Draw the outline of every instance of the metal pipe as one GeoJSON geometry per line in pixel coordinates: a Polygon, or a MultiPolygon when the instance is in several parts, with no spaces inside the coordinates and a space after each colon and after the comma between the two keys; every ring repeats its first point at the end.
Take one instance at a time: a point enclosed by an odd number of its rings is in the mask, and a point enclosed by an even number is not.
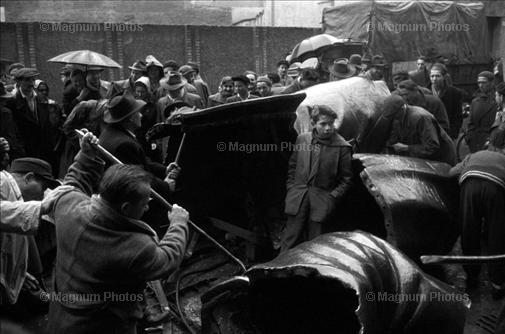
{"type": "Polygon", "coordinates": [[[505,253],[504,255],[482,256],[451,256],[429,255],[425,255],[420,257],[422,263],[425,264],[457,264],[455,263],[464,264],[476,264],[474,265],[485,263],[505,263],[505,253]]]}
{"type": "MultiPolygon", "coordinates": [[[[245,272],[246,268],[242,261],[236,257],[217,241],[194,223],[188,219],[188,224],[223,252],[241,267],[242,271],[245,272]]],[[[98,151],[102,154],[108,159],[116,164],[123,164],[119,159],[105,149],[101,145],[96,144],[98,151]]],[[[162,196],[155,191],[156,190],[151,189],[151,195],[170,211],[172,209],[172,205],[165,200],[162,196]]],[[[85,135],[82,131],[75,129],[76,132],[81,138],[85,135]]]]}

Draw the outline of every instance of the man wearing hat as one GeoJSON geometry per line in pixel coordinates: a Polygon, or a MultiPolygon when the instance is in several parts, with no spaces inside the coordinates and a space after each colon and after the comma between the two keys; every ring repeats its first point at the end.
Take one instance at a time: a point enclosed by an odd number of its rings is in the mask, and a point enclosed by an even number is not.
{"type": "Polygon", "coordinates": [[[354,66],[350,65],[348,59],[346,58],[339,58],[334,61],[332,68],[330,72],[330,81],[337,81],[351,77],[356,75],[356,69],[354,66]]]}
{"type": "Polygon", "coordinates": [[[56,167],[56,156],[53,150],[56,142],[50,139],[55,137],[51,134],[52,125],[51,127],[49,107],[42,97],[36,95],[34,88],[35,82],[35,78],[40,74],[35,68],[23,68],[16,71],[16,79],[19,85],[19,88],[13,99],[7,102],[6,106],[12,111],[13,118],[19,132],[20,141],[25,152],[26,156],[38,158],[46,160],[53,166],[53,171],[56,167]]]}
{"type": "Polygon", "coordinates": [[[470,106],[469,120],[466,133],[466,141],[472,154],[485,148],[485,144],[489,138],[491,127],[495,119],[497,108],[495,97],[494,76],[492,72],[488,71],[484,71],[478,74],[477,83],[479,88],[475,94],[470,106]]]}
{"type": "Polygon", "coordinates": [[[349,64],[355,67],[356,69],[356,75],[358,75],[364,68],[363,64],[362,63],[362,57],[358,54],[352,54],[349,58],[349,64]]]}
{"type": "MultiPolygon", "coordinates": [[[[158,191],[163,195],[168,195],[175,190],[175,180],[179,174],[180,168],[174,164],[171,164],[167,167],[148,158],[139,140],[135,134],[137,130],[141,127],[142,109],[146,106],[146,102],[141,100],[136,100],[129,94],[127,93],[111,99],[108,104],[108,108],[105,112],[104,116],[104,120],[107,124],[100,136],[101,145],[125,164],[132,164],[139,165],[154,175],[152,183],[154,189],[158,191]]],[[[159,222],[153,221],[145,220],[151,223],[159,224],[159,222]]]]}
{"type": "Polygon", "coordinates": [[[131,70],[129,78],[124,80],[116,81],[111,83],[111,87],[107,95],[108,98],[111,98],[115,96],[123,93],[126,91],[133,95],[135,92],[135,88],[134,86],[136,81],[141,77],[147,75],[147,72],[145,62],[141,60],[137,60],[128,68],[131,70]]]}
{"type": "Polygon", "coordinates": [[[232,79],[234,83],[236,95],[230,96],[232,97],[227,98],[226,103],[237,102],[243,101],[245,100],[258,98],[259,97],[250,93],[248,88],[250,83],[250,81],[248,77],[244,75],[238,75],[233,77],[232,78],[232,79]]]}
{"type": "MultiPolygon", "coordinates": [[[[27,236],[18,234],[1,232],[0,235],[0,254],[2,261],[0,261],[0,298],[3,306],[16,303],[27,274],[28,270],[38,278],[42,271],[42,267],[35,242],[33,236],[27,236]]],[[[41,201],[44,196],[44,191],[48,188],[55,188],[60,184],[52,177],[52,168],[48,162],[34,158],[20,158],[12,161],[10,173],[6,171],[0,171],[0,201],[41,201]]]]}
{"type": "Polygon", "coordinates": [[[430,68],[430,84],[428,87],[432,92],[433,95],[440,98],[444,104],[448,115],[450,127],[449,135],[454,139],[458,138],[462,123],[462,110],[463,96],[460,90],[449,83],[447,69],[444,64],[436,63],[430,68]]]}
{"type": "Polygon", "coordinates": [[[304,68],[301,72],[297,79],[290,85],[285,88],[280,94],[290,94],[307,88],[317,84],[319,80],[319,76],[318,72],[314,69],[308,68],[304,68]]]}
{"type": "Polygon", "coordinates": [[[406,80],[399,83],[398,88],[395,92],[403,98],[405,102],[411,105],[420,107],[431,113],[435,118],[443,129],[444,131],[449,132],[450,128],[448,117],[443,102],[439,98],[432,95],[427,95],[423,93],[418,85],[414,81],[410,80],[406,80]]]}
{"type": "Polygon", "coordinates": [[[288,74],[288,70],[290,66],[289,62],[286,60],[281,60],[277,62],[277,73],[279,76],[281,85],[285,87],[291,85],[294,81],[288,74]]]}
{"type": "MultiPolygon", "coordinates": [[[[196,90],[195,94],[199,95],[202,100],[203,105],[204,109],[207,106],[209,94],[208,87],[200,80],[196,80],[198,74],[196,70],[191,66],[187,64],[180,67],[179,71],[186,80],[188,84],[192,85],[196,90]]],[[[194,92],[188,91],[192,93],[194,92]]]]}
{"type": "Polygon", "coordinates": [[[18,87],[15,76],[15,72],[20,69],[25,67],[24,64],[20,63],[14,63],[10,65],[9,66],[7,70],[7,75],[5,79],[6,79],[5,86],[6,91],[12,93],[12,94],[16,94],[18,87]]]}
{"type": "Polygon", "coordinates": [[[225,76],[221,79],[219,87],[219,92],[210,96],[209,97],[209,102],[208,107],[211,107],[219,105],[224,104],[226,103],[226,99],[232,96],[234,92],[234,84],[232,78],[229,76],[225,76]]]}
{"type": "Polygon", "coordinates": [[[362,72],[364,76],[368,77],[371,80],[377,81],[378,80],[382,80],[383,78],[383,70],[386,64],[384,59],[385,58],[379,55],[374,55],[373,57],[369,58],[369,56],[365,56],[362,61],[366,66],[366,68],[364,72],[362,72]]]}
{"type": "Polygon", "coordinates": [[[456,159],[456,154],[454,145],[450,137],[446,134],[432,115],[422,108],[415,106],[407,105],[400,95],[393,94],[384,100],[384,114],[392,116],[392,125],[390,134],[386,144],[386,153],[444,162],[454,166],[456,159]]]}
{"type": "Polygon", "coordinates": [[[70,65],[64,65],[60,70],[60,79],[63,84],[64,89],[65,88],[71,83],[70,76],[70,75],[72,71],[72,66],[70,65]]]}
{"type": "Polygon", "coordinates": [[[185,78],[178,72],[172,72],[166,79],[160,81],[162,88],[167,91],[167,95],[159,99],[157,106],[157,110],[159,121],[165,121],[162,117],[164,111],[167,106],[168,105],[175,101],[183,101],[188,105],[195,108],[199,109],[203,109],[203,103],[201,98],[199,95],[191,93],[187,90],[187,82],[185,78]]]}
{"type": "Polygon", "coordinates": [[[257,79],[256,84],[256,89],[260,95],[260,97],[266,97],[271,96],[273,95],[272,88],[272,83],[270,79],[266,76],[262,76],[257,79]]]}
{"type": "Polygon", "coordinates": [[[21,141],[18,129],[14,120],[12,111],[6,106],[9,100],[14,99],[14,94],[6,92],[5,87],[3,82],[0,82],[0,137],[4,137],[8,141],[10,149],[9,154],[11,159],[16,159],[25,156],[24,148],[21,141]]]}

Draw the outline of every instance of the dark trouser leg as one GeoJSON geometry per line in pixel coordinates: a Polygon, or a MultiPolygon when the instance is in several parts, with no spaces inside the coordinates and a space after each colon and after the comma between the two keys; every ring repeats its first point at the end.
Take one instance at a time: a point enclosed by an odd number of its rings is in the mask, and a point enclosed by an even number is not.
{"type": "Polygon", "coordinates": [[[303,232],[307,225],[307,221],[309,217],[309,210],[310,208],[308,199],[308,195],[306,194],[303,199],[301,203],[300,208],[297,215],[288,215],[286,226],[281,236],[281,243],[280,252],[282,253],[293,247],[302,240],[303,232]]]}
{"type": "Polygon", "coordinates": [[[318,222],[311,221],[309,222],[308,223],[307,236],[307,240],[311,240],[318,236],[322,234],[322,223],[318,222]]]}
{"type": "MultiPolygon", "coordinates": [[[[482,201],[484,208],[485,224],[486,222],[488,233],[487,237],[488,243],[488,251],[489,255],[496,255],[505,254],[505,190],[496,184],[492,182],[484,180],[483,188],[482,190],[484,195],[482,201]]],[[[490,265],[488,267],[488,272],[491,282],[498,285],[501,285],[505,283],[505,264],[501,263],[500,264],[490,265]]]]}
{"type": "MultiPolygon", "coordinates": [[[[480,244],[482,221],[483,214],[481,208],[482,203],[481,192],[481,179],[469,178],[464,181],[461,187],[460,202],[460,211],[462,226],[461,239],[463,255],[480,255],[480,244]]],[[[480,265],[474,265],[470,266],[463,266],[470,279],[475,279],[479,276],[480,269],[480,265]]]]}

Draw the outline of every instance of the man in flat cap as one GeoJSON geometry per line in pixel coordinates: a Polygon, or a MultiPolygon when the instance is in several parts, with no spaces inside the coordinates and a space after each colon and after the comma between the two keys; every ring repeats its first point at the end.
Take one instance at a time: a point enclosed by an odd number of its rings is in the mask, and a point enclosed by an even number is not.
{"type": "Polygon", "coordinates": [[[250,93],[248,88],[250,83],[250,80],[247,76],[243,75],[239,75],[232,77],[232,78],[235,88],[235,92],[236,94],[228,98],[227,97],[226,103],[237,102],[243,101],[245,100],[258,98],[259,97],[250,93]]]}
{"type": "Polygon", "coordinates": [[[43,98],[37,95],[34,90],[35,80],[39,73],[35,68],[23,68],[16,71],[16,79],[19,85],[19,88],[13,99],[7,102],[6,106],[13,112],[13,118],[19,132],[19,136],[26,156],[43,159],[49,162],[55,171],[56,167],[56,156],[53,150],[56,143],[50,138],[54,138],[51,132],[52,126],[50,120],[50,114],[49,107],[43,98]]]}
{"type": "Polygon", "coordinates": [[[7,74],[5,77],[5,85],[6,91],[12,94],[16,94],[18,87],[15,76],[15,72],[20,69],[25,67],[24,64],[20,63],[12,63],[14,64],[10,64],[7,70],[7,74]]]}
{"type": "Polygon", "coordinates": [[[495,97],[494,76],[492,72],[488,71],[484,71],[478,74],[477,83],[479,88],[475,94],[470,106],[469,122],[468,123],[466,135],[466,141],[471,152],[473,153],[484,149],[490,134],[491,127],[495,119],[497,108],[495,97]]]}
{"type": "Polygon", "coordinates": [[[266,97],[271,96],[273,95],[272,88],[272,83],[270,79],[266,76],[262,76],[257,79],[256,84],[256,89],[258,93],[259,93],[261,97],[266,97]]]}
{"type": "Polygon", "coordinates": [[[366,69],[360,74],[374,81],[383,79],[383,71],[386,65],[385,58],[379,55],[374,55],[373,57],[367,56],[363,56],[362,62],[366,65],[366,69]]]}
{"type": "MultiPolygon", "coordinates": [[[[34,276],[39,278],[42,271],[42,267],[36,244],[33,236],[29,236],[11,233],[2,232],[0,235],[0,254],[2,261],[0,261],[0,298],[2,306],[11,305],[16,303],[25,279],[33,280],[30,275],[26,276],[28,271],[34,276]]],[[[10,173],[6,171],[0,171],[0,201],[39,201],[43,199],[46,188],[54,188],[60,184],[53,178],[51,166],[48,162],[34,158],[21,158],[13,161],[11,165],[11,169],[10,173]]],[[[33,281],[34,285],[38,285],[38,281],[33,281]]]]}
{"type": "Polygon", "coordinates": [[[184,65],[179,68],[179,71],[183,77],[187,80],[188,84],[194,86],[196,90],[196,94],[200,96],[202,100],[203,106],[205,108],[207,107],[209,95],[209,91],[207,86],[201,79],[197,80],[198,76],[198,67],[195,62],[191,64],[195,64],[192,66],[189,64],[184,65]]]}
{"type": "Polygon", "coordinates": [[[286,60],[281,60],[277,62],[277,74],[278,74],[280,78],[280,82],[283,87],[286,87],[292,84],[294,81],[288,74],[288,70],[290,66],[289,62],[286,60]]]}
{"type": "Polygon", "coordinates": [[[141,77],[147,75],[147,71],[145,62],[141,60],[137,60],[128,68],[131,70],[129,78],[123,80],[117,81],[111,83],[111,87],[107,95],[108,98],[111,98],[115,96],[123,93],[126,91],[133,95],[135,94],[135,82],[141,77]]]}

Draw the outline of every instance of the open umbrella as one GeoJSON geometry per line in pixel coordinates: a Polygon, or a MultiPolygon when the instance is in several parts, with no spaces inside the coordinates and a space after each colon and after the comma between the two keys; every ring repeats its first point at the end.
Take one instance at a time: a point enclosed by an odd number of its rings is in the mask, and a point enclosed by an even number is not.
{"type": "Polygon", "coordinates": [[[71,51],[52,58],[47,61],[51,62],[69,64],[82,65],[88,67],[118,68],[123,67],[110,58],[102,54],[93,51],[87,50],[78,50],[76,51],[71,51]]]}
{"type": "Polygon", "coordinates": [[[302,62],[310,58],[317,57],[321,55],[324,51],[336,44],[348,42],[348,39],[339,39],[331,35],[327,34],[320,34],[308,38],[297,44],[294,48],[291,54],[290,63],[297,62],[302,62]]]}

